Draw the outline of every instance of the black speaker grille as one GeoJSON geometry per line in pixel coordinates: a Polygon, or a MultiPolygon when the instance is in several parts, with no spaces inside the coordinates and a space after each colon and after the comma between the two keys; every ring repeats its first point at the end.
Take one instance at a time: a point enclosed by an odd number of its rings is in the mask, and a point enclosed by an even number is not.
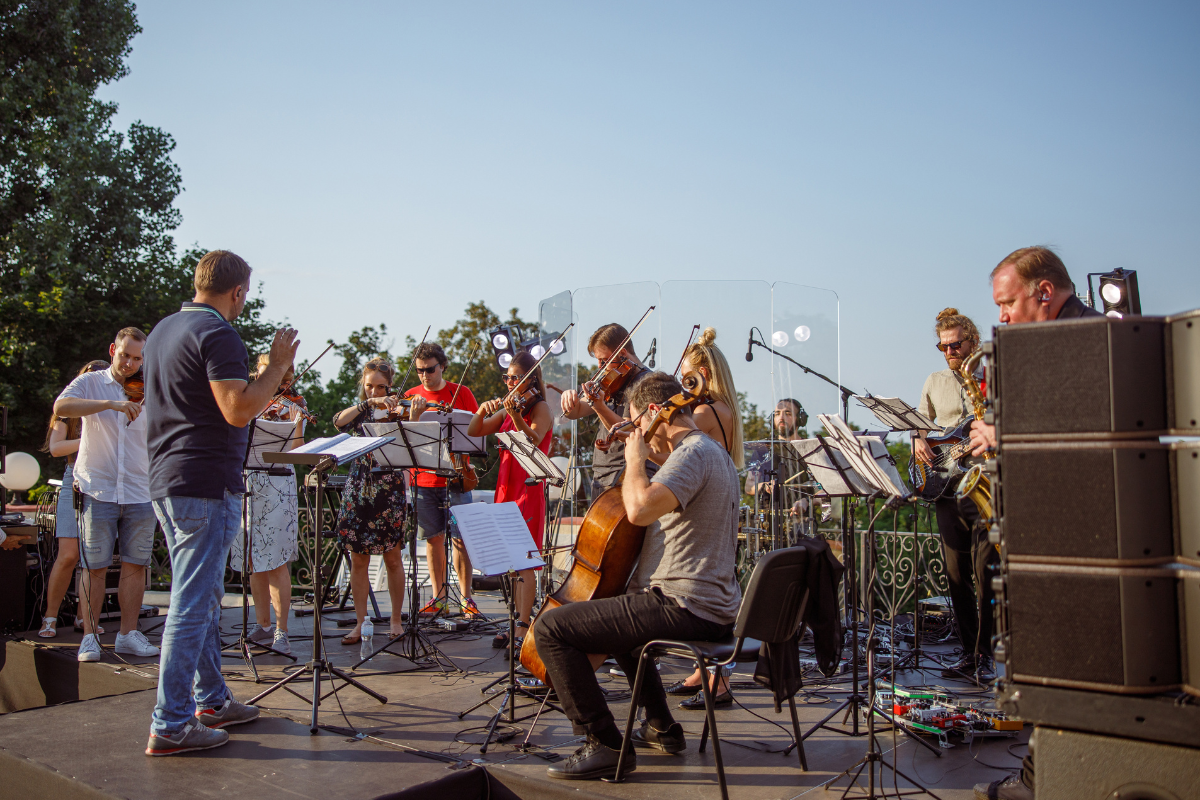
{"type": "Polygon", "coordinates": [[[1008,551],[1011,555],[1056,556],[1086,558],[1118,558],[1113,460],[1111,450],[1046,450],[1009,450],[1000,458],[1003,495],[1003,530],[1008,551]]]}
{"type": "Polygon", "coordinates": [[[1044,325],[1001,327],[997,335],[997,360],[1001,375],[1000,396],[1001,431],[1005,435],[1068,432],[1108,431],[1111,427],[1111,414],[1107,324],[1056,324],[1052,326],[1044,325]]]}
{"type": "Polygon", "coordinates": [[[1117,685],[1124,684],[1123,646],[1119,582],[1115,577],[1023,572],[1009,572],[1006,589],[1011,625],[1011,651],[1008,665],[1015,674],[1117,685]]]}

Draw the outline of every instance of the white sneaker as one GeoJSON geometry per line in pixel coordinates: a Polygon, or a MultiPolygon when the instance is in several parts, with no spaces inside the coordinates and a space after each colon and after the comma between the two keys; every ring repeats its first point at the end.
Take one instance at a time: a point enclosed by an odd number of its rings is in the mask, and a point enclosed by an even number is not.
{"type": "Polygon", "coordinates": [[[273,635],[273,626],[262,627],[258,626],[247,638],[250,642],[258,644],[268,644],[272,641],[273,635]]]}
{"type": "Polygon", "coordinates": [[[134,630],[127,634],[117,634],[115,648],[116,652],[146,657],[157,656],[160,652],[159,648],[151,644],[140,630],[134,630]]]}
{"type": "Polygon", "coordinates": [[[87,634],[83,638],[79,646],[77,657],[78,662],[96,662],[101,660],[101,655],[102,651],[98,638],[95,634],[87,634]]]}
{"type": "Polygon", "coordinates": [[[288,633],[276,628],[271,646],[277,652],[287,655],[291,655],[290,643],[288,633]]]}

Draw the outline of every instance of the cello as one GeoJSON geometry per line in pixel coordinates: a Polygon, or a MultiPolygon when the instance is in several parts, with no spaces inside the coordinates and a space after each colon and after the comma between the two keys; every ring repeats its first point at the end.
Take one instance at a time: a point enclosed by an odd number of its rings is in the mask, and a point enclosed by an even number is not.
{"type": "MultiPolygon", "coordinates": [[[[617,596],[624,592],[641,553],[646,527],[633,524],[626,514],[623,498],[623,488],[619,482],[600,494],[589,508],[580,527],[572,553],[573,561],[570,571],[557,590],[546,597],[538,613],[569,603],[617,596]]],[[[697,375],[695,387],[672,397],[657,411],[644,436],[647,441],[652,438],[659,425],[670,422],[685,408],[700,402],[705,388],[703,378],[697,375]]],[[[520,663],[533,675],[549,685],[545,666],[537,650],[532,623],[520,651],[520,663]]],[[[608,656],[594,653],[590,657],[593,668],[597,668],[608,656]]]]}

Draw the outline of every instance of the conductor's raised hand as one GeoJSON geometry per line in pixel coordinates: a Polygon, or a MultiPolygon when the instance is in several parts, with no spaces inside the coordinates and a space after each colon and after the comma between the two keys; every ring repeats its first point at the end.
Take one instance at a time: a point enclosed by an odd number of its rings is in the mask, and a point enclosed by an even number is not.
{"type": "Polygon", "coordinates": [[[294,362],[300,343],[297,330],[289,327],[285,327],[277,330],[274,335],[268,357],[268,367],[279,369],[285,372],[294,362]]]}

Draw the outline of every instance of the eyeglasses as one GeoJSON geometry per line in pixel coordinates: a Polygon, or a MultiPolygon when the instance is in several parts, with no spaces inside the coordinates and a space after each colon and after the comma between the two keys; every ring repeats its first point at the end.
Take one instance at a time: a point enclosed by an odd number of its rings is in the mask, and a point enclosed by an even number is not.
{"type": "Polygon", "coordinates": [[[520,382],[526,377],[523,375],[516,376],[505,374],[502,377],[503,381],[507,384],[520,382]]]}
{"type": "Polygon", "coordinates": [[[419,374],[433,374],[437,369],[439,365],[435,365],[435,366],[427,368],[414,367],[414,370],[419,374]]]}
{"type": "Polygon", "coordinates": [[[943,344],[939,343],[935,345],[939,351],[946,352],[952,350],[956,351],[969,340],[959,340],[957,341],[943,344]]]}

